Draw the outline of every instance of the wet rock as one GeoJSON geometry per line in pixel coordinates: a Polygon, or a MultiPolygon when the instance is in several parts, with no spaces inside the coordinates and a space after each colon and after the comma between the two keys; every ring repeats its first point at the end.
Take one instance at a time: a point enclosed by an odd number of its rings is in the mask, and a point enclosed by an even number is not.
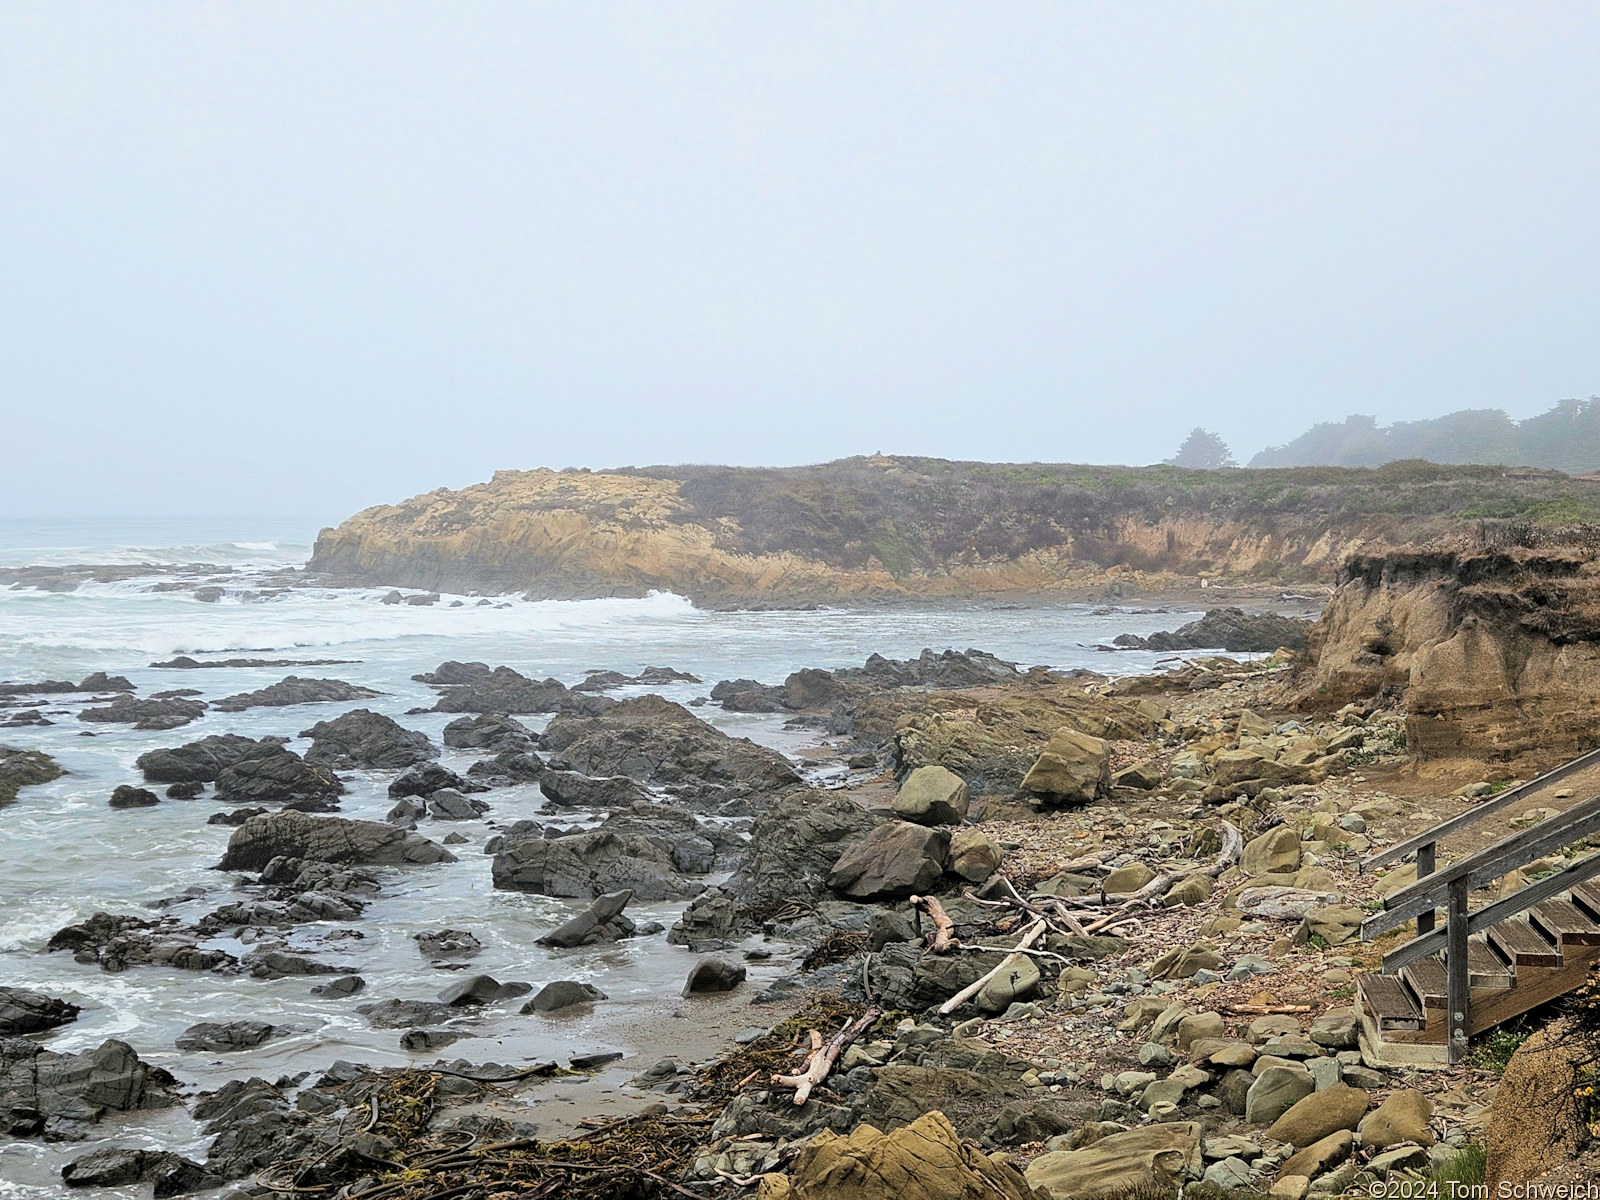
{"type": "Polygon", "coordinates": [[[165,790],[166,797],[174,799],[193,799],[199,797],[204,792],[204,785],[199,782],[181,782],[169,785],[165,790]]]}
{"type": "Polygon", "coordinates": [[[604,691],[624,686],[657,686],[675,683],[701,683],[700,679],[694,675],[668,667],[646,666],[635,676],[628,676],[615,671],[595,670],[587,671],[585,681],[573,687],[573,691],[604,691]]]}
{"type": "Polygon", "coordinates": [[[585,911],[537,939],[537,944],[562,948],[568,948],[618,940],[632,935],[635,929],[633,921],[624,915],[624,909],[634,896],[630,889],[599,896],[585,911]]]}
{"type": "Polygon", "coordinates": [[[404,771],[388,786],[387,793],[390,798],[397,799],[404,797],[426,797],[441,789],[452,789],[463,794],[481,793],[490,790],[487,786],[464,777],[436,762],[429,761],[410,767],[404,771]]]}
{"type": "Polygon", "coordinates": [[[335,998],[357,994],[365,988],[367,982],[358,975],[350,974],[315,985],[309,990],[312,995],[335,998]]]}
{"type": "Polygon", "coordinates": [[[686,996],[697,993],[730,991],[736,988],[745,980],[747,972],[745,966],[714,958],[705,958],[697,962],[688,975],[682,994],[686,996]]]}
{"type": "Polygon", "coordinates": [[[576,692],[552,677],[537,682],[506,666],[500,666],[485,674],[475,674],[469,681],[448,685],[434,706],[434,711],[507,714],[558,713],[597,714],[615,702],[608,698],[590,693],[576,692]]]}
{"type": "Polygon", "coordinates": [[[131,724],[137,730],[157,731],[180,727],[202,716],[208,710],[205,702],[180,698],[158,699],[138,699],[123,693],[109,704],[82,710],[77,718],[82,722],[131,724]]]}
{"type": "Polygon", "coordinates": [[[250,1020],[239,1020],[226,1023],[205,1022],[190,1027],[178,1036],[175,1043],[178,1049],[211,1052],[231,1052],[255,1047],[275,1037],[287,1036],[290,1031],[265,1022],[250,1020]]]}
{"type": "Polygon", "coordinates": [[[487,974],[478,974],[459,980],[439,992],[439,1002],[453,1007],[478,1006],[516,997],[531,991],[531,985],[519,982],[502,983],[487,974]]]}
{"type": "Polygon", "coordinates": [[[108,803],[111,808],[132,808],[153,806],[159,803],[159,798],[149,790],[129,785],[120,785],[113,790],[108,803]]]}
{"type": "Polygon", "coordinates": [[[14,801],[20,788],[51,781],[65,773],[50,756],[41,752],[0,746],[0,807],[14,801]]]}
{"type": "Polygon", "coordinates": [[[389,717],[364,709],[355,709],[329,721],[320,721],[298,736],[312,738],[312,746],[306,751],[306,761],[338,768],[401,769],[437,757],[438,750],[424,733],[404,728],[389,717]]]}
{"type": "Polygon", "coordinates": [[[380,693],[371,689],[339,680],[304,678],[291,675],[278,682],[255,691],[226,697],[215,702],[215,707],[222,712],[237,712],[256,707],[281,707],[308,703],[339,702],[377,697],[380,693]]]}
{"type": "Polygon", "coordinates": [[[1297,651],[1304,649],[1307,635],[1314,622],[1308,619],[1286,617],[1272,613],[1249,614],[1236,607],[1209,609],[1203,617],[1172,632],[1159,632],[1142,639],[1134,635],[1121,635],[1116,640],[1117,645],[1127,648],[1167,651],[1208,649],[1240,653],[1270,653],[1281,647],[1297,651]]]}
{"type": "Polygon", "coordinates": [[[400,1049],[412,1052],[421,1052],[441,1048],[470,1035],[464,1031],[437,1029],[412,1029],[402,1034],[399,1040],[400,1049]]]}
{"type": "Polygon", "coordinates": [[[946,831],[900,821],[879,826],[844,852],[828,875],[828,886],[843,896],[864,901],[904,897],[931,890],[943,874],[949,855],[950,834],[946,831]]]}
{"type": "Polygon", "coordinates": [[[488,803],[465,795],[452,788],[443,788],[430,794],[427,800],[427,809],[430,815],[439,820],[472,820],[480,817],[492,808],[488,803]]]}
{"type": "Polygon", "coordinates": [[[9,1037],[42,1032],[75,1021],[81,1010],[79,1006],[43,993],[20,988],[0,986],[0,1036],[9,1037]]]}
{"type": "Polygon", "coordinates": [[[723,887],[728,894],[747,905],[776,904],[795,897],[815,899],[824,893],[829,875],[849,844],[855,842],[876,825],[878,820],[841,795],[798,787],[782,794],[753,823],[750,842],[739,868],[723,887]]]}
{"type": "Polygon", "coordinates": [[[148,783],[214,783],[224,769],[248,758],[266,757],[283,751],[283,740],[278,738],[253,739],[233,734],[223,734],[210,736],[177,747],[157,749],[144,753],[137,758],[136,765],[148,783]]]}
{"type": "Polygon", "coordinates": [[[274,979],[295,976],[349,974],[353,968],[322,963],[308,957],[274,949],[267,949],[250,952],[240,961],[249,974],[259,979],[274,979]]]}
{"type": "Polygon", "coordinates": [[[829,671],[816,668],[804,668],[790,674],[786,679],[782,691],[782,705],[789,710],[829,709],[845,699],[845,691],[839,680],[829,671]]]}
{"type": "Polygon", "coordinates": [[[147,1182],[153,1186],[152,1195],[158,1200],[217,1187],[222,1181],[201,1165],[172,1152],[109,1148],[73,1160],[62,1171],[63,1182],[69,1187],[95,1186],[100,1187],[147,1182]]]}
{"type": "Polygon", "coordinates": [[[508,749],[496,752],[492,758],[473,763],[468,772],[468,778],[489,788],[514,786],[523,783],[535,782],[542,778],[546,768],[542,759],[532,751],[508,749]]]}
{"type": "Polygon", "coordinates": [[[375,1028],[414,1028],[441,1023],[456,1015],[450,1006],[432,1001],[390,999],[384,1001],[358,1006],[356,1011],[367,1018],[370,1025],[375,1028]]]}
{"type": "Polygon", "coordinates": [[[741,918],[739,906],[733,898],[720,889],[711,888],[696,897],[667,933],[668,944],[687,946],[691,949],[722,947],[751,924],[741,918]]]}
{"type": "Polygon", "coordinates": [[[596,717],[555,716],[541,735],[541,745],[550,753],[550,766],[594,777],[624,775],[702,806],[717,807],[738,799],[770,793],[799,781],[785,757],[746,739],[731,738],[678,705],[659,696],[649,695],[618,702],[596,717]]]}
{"type": "Polygon", "coordinates": [[[464,959],[476,956],[482,949],[481,942],[469,930],[447,929],[420,932],[413,935],[423,956],[431,960],[446,959],[464,959]]]}
{"type": "Polygon", "coordinates": [[[1111,786],[1109,749],[1105,741],[1070,728],[1062,728],[1054,734],[1021,783],[1022,790],[1038,798],[1040,802],[1054,804],[1083,803],[1108,795],[1111,786]]]}
{"type": "Polygon", "coordinates": [[[6,1101],[0,1112],[0,1133],[21,1137],[42,1135],[48,1140],[65,1140],[79,1137],[83,1126],[98,1121],[106,1111],[130,1111],[167,1107],[176,1103],[171,1076],[142,1062],[130,1046],[118,1040],[108,1040],[95,1049],[75,1054],[57,1054],[26,1038],[0,1038],[0,1094],[6,1101]]]}
{"type": "Polygon", "coordinates": [[[495,753],[508,750],[525,751],[533,749],[537,740],[533,732],[512,717],[502,714],[479,714],[459,718],[448,723],[443,730],[444,745],[449,748],[479,750],[495,753]]]}
{"type": "Polygon", "coordinates": [[[384,816],[385,823],[409,830],[415,830],[417,822],[427,815],[427,808],[423,802],[415,798],[405,797],[397,801],[384,816]]]}
{"type": "Polygon", "coordinates": [[[785,689],[780,685],[766,685],[750,679],[721,680],[711,688],[710,698],[729,712],[768,713],[784,711],[785,689]]]}
{"type": "Polygon", "coordinates": [[[551,1012],[583,1004],[590,1004],[608,998],[604,992],[586,983],[569,980],[559,980],[546,985],[521,1010],[524,1014],[551,1012]]]}
{"type": "Polygon", "coordinates": [[[285,856],[332,864],[354,863],[377,865],[424,864],[456,861],[455,856],[437,844],[416,834],[376,822],[313,816],[289,810],[251,818],[232,834],[219,868],[223,870],[261,870],[274,857],[285,856]]]}
{"type": "Polygon", "coordinates": [[[610,892],[629,890],[641,901],[684,900],[698,893],[704,887],[683,876],[674,865],[671,853],[647,837],[600,830],[573,835],[508,842],[494,858],[491,869],[495,888],[578,898],[594,898],[610,892]]]}
{"type": "Polygon", "coordinates": [[[649,804],[653,799],[652,794],[642,785],[626,776],[591,777],[572,771],[546,770],[539,779],[541,793],[554,805],[561,807],[597,808],[630,807],[637,803],[649,804]]]}
{"type": "Polygon", "coordinates": [[[924,825],[958,825],[965,820],[970,805],[967,784],[958,776],[941,766],[930,765],[918,768],[910,773],[900,788],[893,803],[894,813],[904,820],[924,825]]]}
{"type": "Polygon", "coordinates": [[[435,686],[460,686],[478,683],[488,679],[492,673],[491,668],[484,662],[461,662],[450,660],[442,663],[433,671],[413,675],[412,680],[435,686]]]}
{"type": "Polygon", "coordinates": [[[310,763],[280,745],[273,753],[243,759],[222,769],[217,776],[216,795],[219,802],[255,805],[272,804],[305,808],[324,809],[337,807],[337,798],[346,791],[342,781],[327,767],[310,763]]]}

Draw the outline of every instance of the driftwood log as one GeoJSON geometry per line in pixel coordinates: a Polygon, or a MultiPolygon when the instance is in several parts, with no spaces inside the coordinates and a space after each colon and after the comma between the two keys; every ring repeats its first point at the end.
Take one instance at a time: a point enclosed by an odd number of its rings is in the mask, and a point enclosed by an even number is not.
{"type": "Polygon", "coordinates": [[[993,969],[951,997],[939,1009],[940,1015],[947,1015],[982,990],[984,986],[1020,959],[1025,951],[1048,930],[1048,920],[1041,918],[1029,928],[1009,954],[993,969]]]}
{"type": "Polygon", "coordinates": [[[847,1023],[825,1047],[819,1032],[815,1030],[810,1031],[812,1047],[804,1069],[796,1075],[772,1075],[773,1085],[796,1088],[794,1103],[798,1107],[805,1104],[813,1089],[825,1080],[839,1057],[848,1046],[878,1019],[882,1010],[872,1006],[857,1020],[847,1023]]]}
{"type": "Polygon", "coordinates": [[[909,901],[912,907],[928,914],[935,927],[935,933],[930,946],[930,953],[937,955],[946,953],[960,946],[960,941],[955,935],[955,925],[936,897],[928,896],[914,896],[909,901]]]}

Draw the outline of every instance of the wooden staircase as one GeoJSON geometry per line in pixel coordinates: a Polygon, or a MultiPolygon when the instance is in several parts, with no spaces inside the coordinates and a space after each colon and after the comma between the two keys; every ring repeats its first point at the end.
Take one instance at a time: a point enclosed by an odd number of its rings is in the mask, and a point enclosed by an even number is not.
{"type": "Polygon", "coordinates": [[[1384,955],[1382,973],[1362,976],[1358,983],[1364,1027],[1369,1042],[1416,1048],[1437,1047],[1449,1063],[1464,1059],[1469,1037],[1583,985],[1600,954],[1600,853],[1592,854],[1481,908],[1469,910],[1469,895],[1530,862],[1600,832],[1600,796],[1596,796],[1435,871],[1435,852],[1441,840],[1591,767],[1600,766],[1599,749],[1369,857],[1362,864],[1363,872],[1416,854],[1419,879],[1385,898],[1383,910],[1364,921],[1360,936],[1366,941],[1416,919],[1418,936],[1384,955]],[[1436,911],[1443,906],[1448,913],[1444,929],[1436,926],[1436,911]]]}

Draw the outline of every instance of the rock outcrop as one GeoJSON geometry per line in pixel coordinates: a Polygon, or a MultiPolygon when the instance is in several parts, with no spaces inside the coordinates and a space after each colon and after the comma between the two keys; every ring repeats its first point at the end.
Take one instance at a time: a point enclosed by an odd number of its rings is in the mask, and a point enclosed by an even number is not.
{"type": "Polygon", "coordinates": [[[0,746],[0,806],[14,801],[21,788],[50,781],[66,773],[50,756],[40,751],[26,750],[0,746]]]}
{"type": "Polygon", "coordinates": [[[439,751],[424,733],[404,728],[391,718],[365,709],[355,709],[329,721],[321,721],[301,732],[299,736],[312,738],[312,744],[305,754],[307,761],[338,768],[402,769],[437,757],[439,751]]]}
{"type": "Polygon", "coordinates": [[[319,863],[385,865],[422,864],[457,861],[448,850],[424,837],[383,823],[310,815],[292,810],[248,818],[232,835],[218,869],[225,870],[263,870],[273,858],[283,857],[304,859],[319,863]]]}

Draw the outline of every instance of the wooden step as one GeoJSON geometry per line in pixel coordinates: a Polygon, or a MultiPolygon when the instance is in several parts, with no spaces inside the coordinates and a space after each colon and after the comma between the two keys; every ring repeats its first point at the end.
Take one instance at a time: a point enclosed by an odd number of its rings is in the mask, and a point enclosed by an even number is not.
{"type": "Polygon", "coordinates": [[[1530,921],[1559,946],[1581,945],[1586,946],[1600,946],[1600,926],[1583,913],[1575,904],[1567,900],[1553,899],[1534,906],[1529,911],[1530,921]]]}
{"type": "Polygon", "coordinates": [[[1500,989],[1514,987],[1513,971],[1481,934],[1470,936],[1468,943],[1469,988],[1484,988],[1500,989]]]}
{"type": "Polygon", "coordinates": [[[1358,986],[1367,1008],[1372,1014],[1380,1030],[1421,1030],[1424,1024],[1423,1013],[1407,990],[1395,976],[1367,974],[1359,977],[1358,986]]]}
{"type": "Polygon", "coordinates": [[[1560,950],[1522,916],[1513,916],[1497,923],[1487,930],[1487,938],[1515,968],[1527,967],[1556,968],[1564,964],[1560,950]]]}
{"type": "Polygon", "coordinates": [[[1586,881],[1571,888],[1570,893],[1572,900],[1582,912],[1592,918],[1600,919],[1600,883],[1593,881],[1586,881]]]}
{"type": "Polygon", "coordinates": [[[1436,955],[1420,959],[1401,968],[1400,975],[1424,1009],[1443,1009],[1447,1007],[1448,988],[1446,971],[1442,959],[1436,955]]]}

